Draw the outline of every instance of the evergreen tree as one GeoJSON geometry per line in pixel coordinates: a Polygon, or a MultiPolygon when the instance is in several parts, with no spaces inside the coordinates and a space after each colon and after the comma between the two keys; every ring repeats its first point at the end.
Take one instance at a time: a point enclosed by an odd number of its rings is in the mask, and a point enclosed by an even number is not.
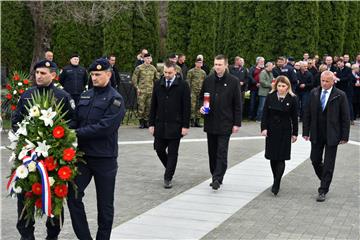
{"type": "Polygon", "coordinates": [[[215,50],[216,45],[215,40],[216,42],[217,18],[217,10],[218,2],[194,2],[193,7],[191,11],[191,20],[189,34],[188,59],[193,62],[198,54],[202,54],[204,57],[204,61],[210,66],[212,65],[213,59],[216,54],[217,54],[215,50]]]}
{"type": "Polygon", "coordinates": [[[23,2],[1,2],[1,53],[2,65],[7,67],[10,72],[14,70],[21,70],[28,71],[32,60],[33,42],[33,26],[30,14],[29,14],[28,10],[23,2]]]}
{"type": "Polygon", "coordinates": [[[133,29],[132,25],[133,15],[133,11],[130,10],[116,16],[109,22],[105,24],[103,29],[104,35],[104,52],[106,55],[113,54],[116,56],[117,65],[121,71],[125,71],[132,72],[134,67],[134,60],[135,52],[133,46],[133,29]]]}
{"type": "Polygon", "coordinates": [[[358,2],[348,2],[348,10],[346,22],[345,39],[344,44],[344,48],[343,53],[346,54],[350,54],[350,57],[353,58],[360,52],[360,47],[359,49],[360,43],[360,3],[358,2]]]}
{"type": "Polygon", "coordinates": [[[320,54],[338,55],[342,54],[344,45],[345,26],[347,9],[346,6],[346,2],[334,2],[324,1],[319,4],[319,45],[318,49],[320,54]]]}
{"type": "Polygon", "coordinates": [[[159,3],[157,2],[141,2],[140,6],[135,6],[133,18],[133,46],[136,53],[133,57],[133,65],[135,61],[137,53],[139,53],[142,48],[146,48],[151,54],[155,65],[159,56],[159,44],[160,40],[159,35],[159,17],[158,19],[159,3]]]}
{"type": "Polygon", "coordinates": [[[102,25],[91,26],[84,24],[76,23],[73,21],[67,21],[65,22],[59,22],[54,25],[52,35],[52,49],[54,53],[54,60],[61,68],[69,63],[69,59],[72,53],[78,53],[80,56],[80,65],[87,67],[95,59],[103,56],[103,44],[102,25]]]}
{"type": "Polygon", "coordinates": [[[315,53],[316,49],[318,28],[316,24],[313,24],[318,22],[318,2],[291,2],[286,8],[286,16],[284,20],[283,26],[286,34],[283,38],[282,43],[284,54],[288,56],[292,56],[297,59],[301,59],[304,52],[315,53]]]}
{"type": "Polygon", "coordinates": [[[168,26],[166,42],[166,48],[168,53],[172,52],[181,53],[187,53],[187,50],[189,42],[189,36],[188,34],[190,26],[190,15],[193,2],[175,2],[171,1],[168,5],[168,26]]]}

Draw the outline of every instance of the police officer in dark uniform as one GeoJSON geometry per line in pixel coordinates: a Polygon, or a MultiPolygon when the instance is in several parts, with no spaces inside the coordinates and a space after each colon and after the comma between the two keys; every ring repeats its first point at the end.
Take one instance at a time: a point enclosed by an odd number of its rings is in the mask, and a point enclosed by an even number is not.
{"type": "Polygon", "coordinates": [[[90,66],[89,70],[93,84],[93,88],[81,95],[76,111],[75,120],[76,124],[76,132],[78,139],[78,146],[79,150],[85,153],[84,157],[85,163],[78,163],[78,169],[81,174],[76,177],[74,181],[77,187],[77,196],[72,187],[69,187],[68,204],[74,230],[77,237],[82,240],[88,239],[92,239],[91,236],[82,199],[86,188],[94,176],[98,205],[98,229],[96,239],[101,240],[111,239],[110,238],[114,214],[114,199],[115,181],[117,172],[118,140],[118,129],[125,114],[125,106],[122,96],[115,89],[111,87],[110,80],[112,72],[108,60],[104,59],[98,59],[90,66]]]}
{"type": "Polygon", "coordinates": [[[59,81],[60,83],[64,88],[64,90],[68,92],[74,100],[77,105],[80,95],[84,90],[88,80],[88,76],[87,72],[85,68],[79,65],[79,63],[80,59],[78,54],[73,54],[70,58],[70,64],[64,67],[59,77],[59,81]]]}
{"type": "MultiPolygon", "coordinates": [[[[111,71],[110,84],[114,89],[118,89],[118,85],[117,81],[115,77],[115,74],[110,64],[110,68],[109,71],[111,71]]],[[[91,75],[88,80],[88,89],[94,88],[93,87],[93,83],[91,75]]],[[[100,59],[108,61],[107,57],[105,56],[97,60],[101,60],[100,59]]]]}
{"type": "MultiPolygon", "coordinates": [[[[71,121],[75,107],[75,104],[68,93],[55,87],[52,81],[56,76],[57,67],[55,63],[47,60],[44,60],[39,62],[34,66],[36,85],[30,88],[22,94],[17,106],[16,110],[12,116],[12,128],[15,132],[18,128],[17,123],[21,122],[28,113],[25,107],[29,107],[28,100],[31,100],[32,95],[35,91],[39,91],[40,94],[45,94],[52,90],[57,103],[61,101],[64,103],[63,112],[67,112],[64,118],[71,121]]],[[[20,220],[20,216],[26,216],[26,213],[22,213],[24,206],[24,200],[25,198],[23,194],[19,194],[17,206],[18,208],[18,217],[17,228],[21,236],[21,240],[31,240],[35,239],[34,234],[34,227],[35,221],[31,221],[27,224],[27,219],[21,218],[20,220]]],[[[59,219],[55,218],[48,218],[46,223],[47,231],[47,235],[46,239],[57,239],[61,229],[59,219]]],[[[64,219],[63,211],[60,218],[64,219]]]]}

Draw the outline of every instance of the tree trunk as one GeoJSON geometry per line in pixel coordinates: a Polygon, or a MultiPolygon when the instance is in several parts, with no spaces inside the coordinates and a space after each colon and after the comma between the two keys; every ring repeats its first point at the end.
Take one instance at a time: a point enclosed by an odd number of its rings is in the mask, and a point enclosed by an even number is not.
{"type": "Polygon", "coordinates": [[[159,17],[160,27],[160,55],[161,59],[166,56],[166,44],[167,28],[168,6],[168,1],[160,1],[159,17]]]}
{"type": "Polygon", "coordinates": [[[34,74],[33,68],[36,63],[37,62],[44,57],[44,53],[48,44],[46,40],[47,40],[47,25],[44,19],[44,2],[42,1],[31,1],[26,3],[29,10],[31,14],[34,26],[34,39],[33,44],[34,42],[33,55],[32,62],[30,67],[30,71],[31,75],[29,79],[34,80],[34,74]]]}

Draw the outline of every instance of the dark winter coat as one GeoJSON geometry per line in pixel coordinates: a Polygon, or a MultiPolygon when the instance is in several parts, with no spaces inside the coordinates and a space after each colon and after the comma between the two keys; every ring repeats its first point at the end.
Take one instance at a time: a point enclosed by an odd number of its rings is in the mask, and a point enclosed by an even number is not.
{"type": "Polygon", "coordinates": [[[182,138],[181,132],[183,128],[189,128],[191,109],[191,104],[190,89],[186,81],[184,81],[178,74],[168,90],[166,86],[165,78],[163,77],[159,80],[155,82],[153,89],[149,121],[149,126],[154,126],[155,128],[154,136],[157,138],[170,139],[182,138]]]}
{"type": "Polygon", "coordinates": [[[204,131],[213,134],[217,134],[222,135],[231,134],[233,126],[241,126],[241,98],[240,85],[239,81],[236,77],[229,73],[225,72],[224,76],[220,78],[215,73],[210,75],[204,80],[200,94],[200,101],[203,102],[204,92],[210,93],[210,112],[204,116],[205,122],[204,127],[204,131]]]}
{"type": "MultiPolygon", "coordinates": [[[[344,92],[340,90],[335,87],[333,87],[326,105],[327,111],[327,123],[326,130],[327,140],[326,138],[327,145],[332,146],[338,145],[341,140],[348,141],[349,138],[350,124],[349,106],[348,105],[347,98],[344,92]]],[[[318,133],[319,125],[318,120],[321,107],[320,99],[321,91],[321,87],[317,87],[311,91],[310,96],[308,107],[305,110],[303,120],[303,136],[310,136],[310,141],[316,144],[319,138],[318,133]]]]}
{"type": "Polygon", "coordinates": [[[267,133],[265,151],[265,158],[272,160],[290,160],[291,150],[291,136],[298,136],[298,129],[297,100],[295,96],[292,96],[288,93],[282,102],[278,99],[277,92],[272,92],[267,96],[263,110],[262,120],[261,121],[261,131],[266,129],[267,133]]]}

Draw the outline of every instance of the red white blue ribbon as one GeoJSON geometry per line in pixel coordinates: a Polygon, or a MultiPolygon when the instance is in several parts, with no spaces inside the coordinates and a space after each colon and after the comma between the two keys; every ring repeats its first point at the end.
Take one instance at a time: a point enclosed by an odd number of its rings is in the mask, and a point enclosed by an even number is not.
{"type": "MultiPolygon", "coordinates": [[[[42,212],[46,215],[50,217],[53,217],[52,213],[51,215],[52,210],[51,205],[51,192],[49,180],[48,175],[44,162],[41,160],[36,163],[36,168],[37,168],[39,172],[41,177],[42,193],[42,212]]],[[[24,165],[27,166],[30,162],[35,161],[35,163],[37,159],[37,155],[35,151],[31,149],[30,154],[30,156],[24,156],[22,160],[24,165]]],[[[11,175],[7,185],[7,189],[11,195],[12,191],[13,193],[13,187],[12,189],[13,183],[14,183],[19,179],[16,175],[16,170],[14,170],[14,171],[11,175]]]]}
{"type": "Polygon", "coordinates": [[[52,213],[51,204],[51,193],[49,180],[47,170],[46,170],[44,162],[42,160],[38,162],[36,166],[41,176],[42,194],[42,210],[44,214],[50,217],[52,217],[51,211],[52,213]]]}

